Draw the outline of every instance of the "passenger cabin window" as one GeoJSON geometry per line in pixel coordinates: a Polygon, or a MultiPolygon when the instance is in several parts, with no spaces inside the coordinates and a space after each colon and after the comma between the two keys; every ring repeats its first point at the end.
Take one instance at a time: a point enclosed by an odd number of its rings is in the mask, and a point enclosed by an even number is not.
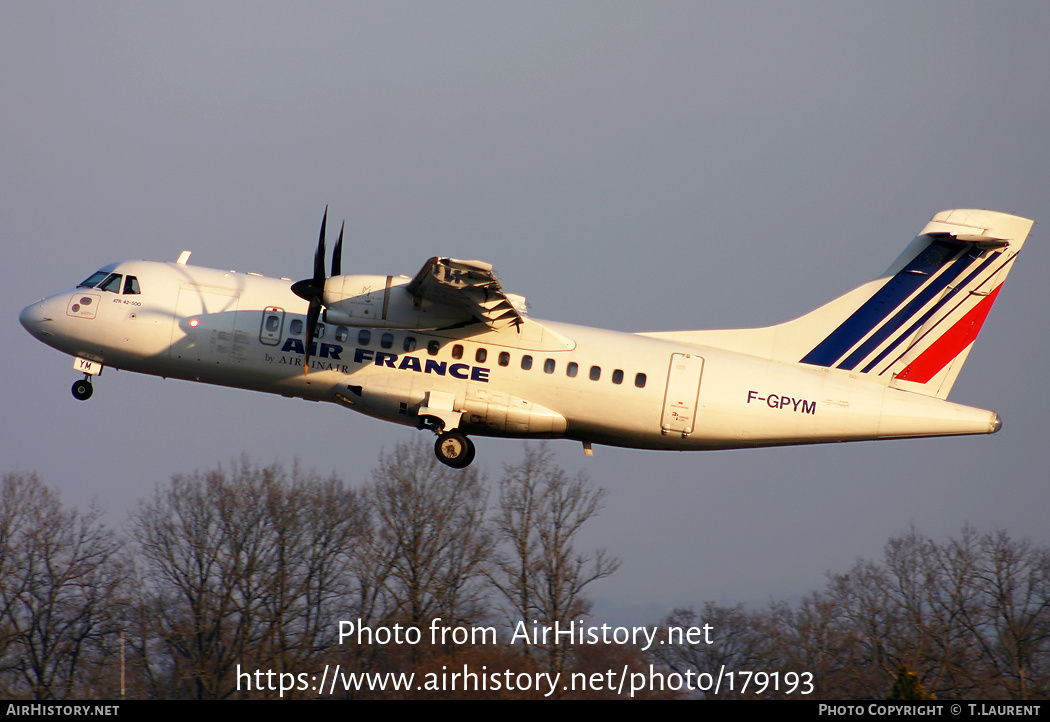
{"type": "Polygon", "coordinates": [[[293,335],[301,335],[303,328],[303,323],[300,319],[295,319],[290,322],[289,329],[289,333],[293,335]]]}
{"type": "Polygon", "coordinates": [[[498,364],[503,367],[509,366],[510,361],[510,354],[507,352],[500,352],[498,359],[498,364]]]}
{"type": "Polygon", "coordinates": [[[335,340],[339,342],[345,342],[348,338],[349,334],[349,330],[343,326],[338,326],[335,336],[335,340]]]}
{"type": "Polygon", "coordinates": [[[362,346],[367,346],[370,344],[371,334],[370,330],[366,329],[361,329],[358,334],[358,344],[362,346]]]}
{"type": "Polygon", "coordinates": [[[567,376],[572,377],[576,377],[578,372],[578,364],[575,362],[570,362],[567,366],[566,370],[567,376]]]}
{"type": "Polygon", "coordinates": [[[533,359],[531,355],[523,355],[521,361],[521,368],[524,370],[531,370],[533,363],[533,359]]]}
{"type": "Polygon", "coordinates": [[[452,354],[453,359],[461,359],[463,356],[463,346],[459,344],[453,345],[452,354]]]}
{"type": "Polygon", "coordinates": [[[388,349],[393,346],[393,334],[388,332],[382,334],[380,343],[382,348],[388,349]]]}
{"type": "Polygon", "coordinates": [[[599,381],[601,374],[601,368],[598,366],[592,366],[589,372],[589,376],[590,380],[595,381],[599,381]]]}
{"type": "Polygon", "coordinates": [[[477,362],[480,363],[485,362],[487,355],[487,350],[483,347],[477,349],[475,356],[477,362]]]}
{"type": "Polygon", "coordinates": [[[429,341],[427,346],[428,354],[432,356],[437,355],[440,349],[440,342],[436,340],[429,341]]]}
{"type": "Polygon", "coordinates": [[[624,378],[624,374],[623,370],[615,369],[612,375],[612,380],[614,384],[622,384],[624,378]]]}
{"type": "Polygon", "coordinates": [[[139,284],[136,276],[128,275],[125,280],[123,293],[126,295],[136,295],[140,294],[139,284]]]}
{"type": "Polygon", "coordinates": [[[411,336],[406,336],[403,342],[403,350],[406,352],[411,352],[415,350],[417,343],[415,337],[411,336]]]}
{"type": "Polygon", "coordinates": [[[280,324],[280,318],[275,315],[270,315],[266,317],[265,324],[266,331],[273,333],[277,332],[279,328],[280,324]]]}
{"type": "Polygon", "coordinates": [[[548,358],[544,364],[544,372],[548,374],[552,374],[555,370],[556,364],[555,360],[548,358]]]}
{"type": "Polygon", "coordinates": [[[639,388],[643,388],[646,383],[646,375],[643,373],[637,373],[635,379],[635,386],[639,388]]]}
{"type": "Polygon", "coordinates": [[[317,324],[314,337],[316,339],[320,339],[324,338],[326,328],[324,324],[317,324]]]}

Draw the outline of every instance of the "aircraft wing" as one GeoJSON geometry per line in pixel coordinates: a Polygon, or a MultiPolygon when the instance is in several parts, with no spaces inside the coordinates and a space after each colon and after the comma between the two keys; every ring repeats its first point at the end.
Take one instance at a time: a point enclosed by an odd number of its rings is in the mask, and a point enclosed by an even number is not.
{"type": "Polygon", "coordinates": [[[480,261],[433,257],[429,259],[407,286],[407,290],[417,298],[466,310],[496,331],[512,325],[519,327],[524,322],[525,302],[524,297],[504,292],[494,274],[491,265],[480,261]]]}

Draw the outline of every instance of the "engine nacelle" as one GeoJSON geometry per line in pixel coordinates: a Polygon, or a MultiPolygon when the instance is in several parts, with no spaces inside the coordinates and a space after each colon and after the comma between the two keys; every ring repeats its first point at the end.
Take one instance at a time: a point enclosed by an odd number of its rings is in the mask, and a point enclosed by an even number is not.
{"type": "Polygon", "coordinates": [[[417,410],[419,416],[438,420],[443,430],[461,429],[466,432],[524,437],[556,438],[563,435],[567,427],[566,419],[557,412],[524,399],[507,394],[492,391],[477,384],[467,387],[462,403],[457,403],[455,394],[431,390],[426,393],[423,402],[417,410]]]}
{"type": "Polygon", "coordinates": [[[324,294],[325,316],[327,323],[358,327],[376,327],[427,330],[431,330],[469,322],[474,319],[469,311],[415,297],[406,288],[410,279],[403,276],[363,275],[332,276],[326,280],[324,294]]]}
{"type": "Polygon", "coordinates": [[[507,394],[492,391],[483,387],[475,385],[467,390],[462,409],[461,429],[477,429],[481,434],[485,432],[527,437],[560,437],[565,433],[567,426],[566,419],[557,412],[524,399],[507,394]]]}

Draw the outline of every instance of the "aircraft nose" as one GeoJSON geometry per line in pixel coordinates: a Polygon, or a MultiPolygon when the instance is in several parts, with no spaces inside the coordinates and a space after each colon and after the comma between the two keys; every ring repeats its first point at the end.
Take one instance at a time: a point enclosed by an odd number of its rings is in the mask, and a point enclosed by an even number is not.
{"type": "Polygon", "coordinates": [[[19,315],[20,322],[27,331],[34,335],[40,335],[43,330],[43,326],[52,319],[47,316],[44,307],[45,301],[39,301],[24,308],[19,315]]]}

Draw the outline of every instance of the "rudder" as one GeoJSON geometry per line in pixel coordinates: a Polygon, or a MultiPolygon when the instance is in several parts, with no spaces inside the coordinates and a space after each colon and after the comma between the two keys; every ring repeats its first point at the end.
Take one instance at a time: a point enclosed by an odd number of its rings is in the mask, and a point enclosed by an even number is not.
{"type": "Polygon", "coordinates": [[[642,335],[702,346],[708,346],[787,363],[798,363],[861,375],[884,384],[939,398],[946,398],[999,291],[1033,225],[1033,220],[995,211],[957,208],[936,214],[885,273],[805,315],[778,325],[759,328],[664,332],[650,332],[642,335]]]}
{"type": "Polygon", "coordinates": [[[946,398],[1034,222],[1028,219],[988,210],[961,209],[938,212],[889,272],[889,278],[861,306],[802,358],[801,363],[837,368],[876,376],[893,386],[939,398],[946,398]]]}

